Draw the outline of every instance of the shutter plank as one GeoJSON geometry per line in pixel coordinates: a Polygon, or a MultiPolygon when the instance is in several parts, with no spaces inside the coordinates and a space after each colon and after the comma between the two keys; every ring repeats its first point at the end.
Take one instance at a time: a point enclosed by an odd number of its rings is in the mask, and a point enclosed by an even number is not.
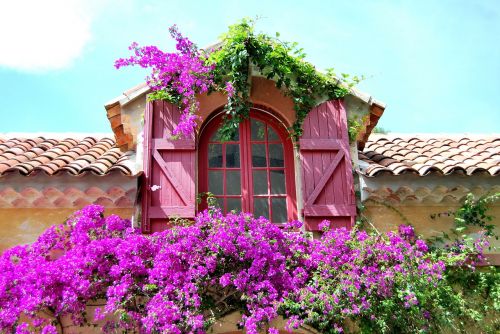
{"type": "Polygon", "coordinates": [[[195,149],[195,145],[194,141],[187,139],[179,139],[175,140],[167,139],[153,139],[152,142],[152,149],[167,150],[191,150],[195,149]]]}
{"type": "Polygon", "coordinates": [[[165,162],[157,150],[153,150],[153,157],[156,161],[158,165],[172,187],[171,187],[183,202],[186,206],[190,202],[188,198],[189,194],[184,188],[182,182],[179,181],[175,175],[181,175],[179,165],[178,163],[173,164],[172,163],[173,167],[167,168],[167,162],[165,162]]]}
{"type": "Polygon", "coordinates": [[[141,204],[142,212],[142,231],[148,233],[150,232],[150,225],[148,217],[149,213],[150,192],[148,190],[152,182],[151,177],[151,148],[152,126],[152,117],[153,107],[151,103],[146,104],[144,128],[143,133],[143,165],[144,173],[141,182],[140,187],[142,199],[142,206],[141,204]]]}
{"type": "Polygon", "coordinates": [[[340,204],[335,205],[329,204],[331,205],[319,205],[309,206],[304,210],[304,214],[308,216],[321,217],[326,217],[330,216],[334,217],[339,216],[351,216],[356,214],[355,206],[350,205],[338,205],[340,204]]]}
{"type": "Polygon", "coordinates": [[[345,149],[345,144],[342,140],[338,139],[300,139],[299,141],[300,149],[304,151],[309,150],[334,150],[345,149]]]}
{"type": "Polygon", "coordinates": [[[169,217],[174,217],[176,216],[184,218],[194,218],[195,214],[194,210],[195,210],[194,206],[154,206],[156,207],[151,207],[150,212],[149,219],[155,219],[169,217]]]}

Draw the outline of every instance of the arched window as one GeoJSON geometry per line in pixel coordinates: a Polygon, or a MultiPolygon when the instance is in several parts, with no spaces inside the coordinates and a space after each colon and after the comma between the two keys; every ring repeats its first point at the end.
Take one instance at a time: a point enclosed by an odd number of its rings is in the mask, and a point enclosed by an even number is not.
{"type": "MultiPolygon", "coordinates": [[[[199,174],[198,192],[212,192],[217,199],[220,207],[226,213],[232,210],[251,212],[257,217],[263,216],[275,223],[282,223],[296,218],[294,168],[292,143],[284,126],[273,116],[266,112],[252,109],[249,118],[240,123],[239,128],[234,137],[229,141],[222,142],[217,134],[221,123],[221,115],[217,116],[206,125],[200,137],[199,145],[198,176],[199,174]]],[[[202,205],[201,209],[206,208],[202,205]]]]}

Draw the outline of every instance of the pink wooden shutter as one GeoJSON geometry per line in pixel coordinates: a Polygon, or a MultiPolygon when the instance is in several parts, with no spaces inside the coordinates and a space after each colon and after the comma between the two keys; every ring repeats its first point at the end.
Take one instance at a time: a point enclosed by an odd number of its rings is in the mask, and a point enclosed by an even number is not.
{"type": "Polygon", "coordinates": [[[142,230],[146,233],[161,231],[169,227],[167,219],[173,217],[194,218],[195,210],[195,137],[187,139],[183,137],[176,140],[171,139],[173,130],[178,123],[181,115],[177,107],[165,101],[148,102],[145,114],[144,135],[144,176],[142,194],[142,230]],[[161,187],[155,191],[151,189],[155,186],[161,187]]]}
{"type": "Polygon", "coordinates": [[[303,212],[306,229],[312,231],[319,230],[318,224],[325,219],[332,221],[331,227],[345,227],[350,228],[354,223],[356,211],[353,183],[352,166],[350,154],[347,128],[346,113],[342,101],[335,100],[326,102],[316,107],[309,113],[304,122],[303,127],[304,132],[300,140],[300,147],[302,171],[302,190],[304,206],[303,212]]]}

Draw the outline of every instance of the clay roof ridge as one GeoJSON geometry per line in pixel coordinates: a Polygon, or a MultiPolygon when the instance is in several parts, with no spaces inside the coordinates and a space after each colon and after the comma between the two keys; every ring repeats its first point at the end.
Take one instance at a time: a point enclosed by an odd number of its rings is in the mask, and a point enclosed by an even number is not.
{"type": "Polygon", "coordinates": [[[151,89],[145,82],[143,82],[127,90],[120,95],[116,97],[105,103],[105,108],[106,110],[118,104],[124,106],[131,102],[144,93],[148,93],[151,89]]]}
{"type": "Polygon", "coordinates": [[[7,139],[20,139],[31,140],[35,138],[42,138],[45,140],[55,139],[60,140],[69,139],[78,140],[82,140],[88,137],[91,137],[100,140],[104,138],[112,139],[114,142],[114,134],[111,132],[94,132],[96,133],[88,132],[26,132],[5,132],[0,134],[0,138],[4,140],[7,139]]]}
{"type": "Polygon", "coordinates": [[[370,143],[381,139],[391,140],[400,139],[404,139],[408,140],[413,138],[418,139],[425,141],[426,140],[437,139],[459,141],[463,139],[475,140],[488,139],[493,139],[498,138],[500,141],[500,133],[434,133],[404,133],[390,132],[386,134],[375,133],[371,133],[368,139],[370,143]]]}

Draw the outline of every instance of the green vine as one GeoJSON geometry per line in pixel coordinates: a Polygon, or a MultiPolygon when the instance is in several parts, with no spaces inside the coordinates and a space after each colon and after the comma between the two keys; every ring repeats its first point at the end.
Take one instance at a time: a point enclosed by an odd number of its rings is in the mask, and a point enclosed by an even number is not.
{"type": "MultiPolygon", "coordinates": [[[[479,227],[484,230],[486,236],[498,239],[492,223],[493,217],[488,211],[491,204],[500,200],[500,193],[495,193],[476,199],[472,194],[468,194],[462,204],[457,210],[431,215],[432,220],[442,216],[454,218],[454,225],[450,236],[444,233],[441,237],[434,237],[427,239],[432,255],[447,264],[443,282],[434,288],[433,303],[435,307],[433,314],[440,332],[444,331],[458,333],[500,333],[500,268],[493,266],[479,267],[473,271],[466,260],[470,255],[478,253],[474,243],[475,239],[465,234],[468,227],[479,227]],[[456,260],[462,260],[464,265],[453,265],[456,260]],[[455,255],[451,256],[450,251],[454,251],[455,255]]],[[[376,234],[380,233],[365,214],[365,203],[370,202],[383,206],[399,215],[404,224],[411,224],[401,211],[394,206],[386,202],[371,199],[361,202],[361,193],[356,191],[358,213],[356,228],[366,230],[376,234]]],[[[374,328],[368,327],[365,332],[372,332],[374,328]]],[[[421,294],[420,298],[430,298],[421,294]]]]}
{"type": "MultiPolygon", "coordinates": [[[[483,267],[476,270],[469,270],[468,265],[451,267],[447,269],[445,277],[450,291],[446,303],[449,311],[461,316],[455,318],[459,321],[455,324],[457,332],[469,332],[471,328],[476,328],[479,333],[500,333],[500,271],[498,267],[492,266],[483,267]]],[[[439,253],[443,246],[458,250],[469,249],[469,252],[474,252],[474,238],[467,234],[468,227],[479,227],[485,231],[485,236],[498,240],[499,236],[494,231],[495,226],[492,222],[493,216],[487,212],[491,204],[500,200],[500,193],[486,195],[476,199],[473,194],[468,194],[460,208],[453,212],[445,212],[431,215],[431,220],[440,217],[453,217],[454,225],[449,234],[445,233],[439,236],[428,239],[435,252],[439,253]]]]}
{"type": "Polygon", "coordinates": [[[388,209],[398,215],[403,223],[405,224],[412,225],[410,220],[396,207],[385,201],[380,201],[373,199],[369,198],[364,202],[372,202],[372,203],[380,205],[388,209]]]}
{"type": "Polygon", "coordinates": [[[485,231],[485,236],[497,239],[498,241],[499,237],[494,230],[496,225],[492,224],[493,216],[488,213],[489,205],[500,200],[500,193],[489,194],[476,199],[473,194],[469,193],[466,197],[460,208],[454,212],[450,211],[434,214],[429,217],[434,220],[440,217],[447,216],[453,217],[454,225],[451,231],[451,235],[444,233],[440,236],[434,238],[433,241],[437,243],[441,243],[448,240],[465,239],[469,238],[467,234],[465,233],[469,227],[478,227],[485,231]]]}
{"type": "MultiPolygon", "coordinates": [[[[297,43],[285,42],[279,39],[279,32],[273,37],[260,33],[255,33],[254,26],[256,21],[249,19],[243,19],[242,21],[229,27],[229,31],[223,35],[221,43],[214,47],[207,60],[209,65],[214,65],[214,81],[220,88],[228,81],[232,83],[235,93],[228,98],[228,102],[225,108],[226,115],[220,130],[221,139],[229,139],[242,120],[247,118],[251,105],[249,100],[252,71],[257,71],[261,75],[275,82],[277,88],[282,90],[284,94],[292,98],[297,119],[290,130],[292,138],[296,140],[301,136],[303,122],[310,110],[321,101],[341,98],[349,94],[351,88],[363,79],[356,76],[351,77],[347,74],[336,75],[333,69],[329,69],[324,73],[319,72],[313,65],[303,59],[306,55],[297,43]]],[[[349,125],[349,136],[351,140],[355,139],[360,127],[349,125]]]]}
{"type": "Polygon", "coordinates": [[[351,143],[356,141],[358,135],[362,129],[364,124],[366,123],[366,119],[364,117],[362,118],[355,115],[347,119],[348,132],[349,140],[351,143]]]}

